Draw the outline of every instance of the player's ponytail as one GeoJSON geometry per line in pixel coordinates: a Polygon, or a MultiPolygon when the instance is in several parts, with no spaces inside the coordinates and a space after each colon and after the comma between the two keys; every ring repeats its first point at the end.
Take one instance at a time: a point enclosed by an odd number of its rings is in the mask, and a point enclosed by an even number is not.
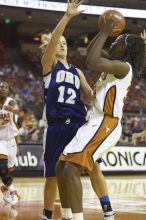
{"type": "Polygon", "coordinates": [[[51,33],[47,34],[43,34],[41,37],[41,44],[39,48],[41,49],[42,55],[44,53],[47,46],[51,38],[51,33]]]}
{"type": "Polygon", "coordinates": [[[142,74],[143,64],[144,64],[145,48],[145,42],[142,36],[138,36],[131,34],[129,34],[123,37],[125,37],[125,44],[126,48],[123,56],[123,60],[127,61],[128,62],[132,65],[133,71],[136,75],[138,75],[142,74]]]}

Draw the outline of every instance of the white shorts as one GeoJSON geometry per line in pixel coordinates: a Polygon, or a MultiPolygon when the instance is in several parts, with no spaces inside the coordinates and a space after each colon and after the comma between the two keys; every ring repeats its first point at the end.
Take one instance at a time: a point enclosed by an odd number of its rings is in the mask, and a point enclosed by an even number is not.
{"type": "Polygon", "coordinates": [[[8,159],[8,168],[10,168],[14,166],[15,164],[16,157],[17,151],[17,145],[15,139],[15,138],[10,140],[4,141],[5,140],[0,140],[0,152],[1,158],[8,159]]]}
{"type": "Polygon", "coordinates": [[[94,162],[101,157],[106,153],[114,146],[115,146],[118,141],[120,138],[122,130],[120,121],[118,118],[114,118],[109,116],[104,116],[100,115],[93,118],[92,118],[84,125],[79,129],[76,135],[72,140],[65,148],[61,156],[60,155],[60,160],[74,162],[72,163],[76,163],[89,170],[92,170],[94,162]]]}

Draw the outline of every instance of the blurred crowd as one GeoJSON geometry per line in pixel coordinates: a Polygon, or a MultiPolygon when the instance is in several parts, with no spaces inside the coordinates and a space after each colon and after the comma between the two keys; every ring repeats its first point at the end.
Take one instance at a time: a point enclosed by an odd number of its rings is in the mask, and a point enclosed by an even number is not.
{"type": "MultiPolygon", "coordinates": [[[[43,103],[43,86],[42,82],[41,71],[40,54],[34,52],[28,51],[25,53],[20,52],[19,56],[27,62],[27,66],[22,65],[13,61],[12,57],[10,57],[3,44],[0,41],[0,79],[6,80],[9,84],[11,89],[11,95],[16,101],[21,109],[19,119],[18,117],[18,122],[20,137],[20,141],[23,142],[42,143],[43,137],[43,131],[46,124],[42,121],[43,103]]],[[[146,80],[145,76],[140,78],[134,78],[126,101],[124,110],[125,112],[124,116],[122,120],[123,129],[123,133],[119,142],[119,145],[123,145],[144,144],[146,140],[140,139],[133,141],[132,138],[132,133],[141,131],[145,128],[146,112],[146,101],[145,97],[146,89],[146,80]]],[[[72,63],[79,68],[84,71],[87,80],[92,87],[97,80],[99,76],[98,72],[91,71],[86,67],[85,62],[86,51],[85,48],[80,47],[76,48],[70,48],[68,53],[69,55],[69,62],[72,63]],[[78,51],[78,56],[76,56],[76,51],[78,51]]]]}
{"type": "Polygon", "coordinates": [[[122,135],[120,139],[118,144],[121,145],[145,145],[146,141],[146,139],[144,138],[132,139],[132,134],[136,132],[140,132],[144,130],[146,127],[146,115],[145,117],[143,113],[136,114],[132,114],[128,113],[129,114],[124,114],[122,120],[122,135]]]}

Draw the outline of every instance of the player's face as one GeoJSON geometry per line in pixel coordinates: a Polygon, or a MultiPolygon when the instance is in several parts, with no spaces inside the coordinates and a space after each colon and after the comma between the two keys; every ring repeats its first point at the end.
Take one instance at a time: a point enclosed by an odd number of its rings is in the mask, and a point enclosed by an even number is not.
{"type": "Polygon", "coordinates": [[[58,57],[63,58],[67,56],[67,44],[66,39],[62,36],[61,36],[57,46],[56,55],[58,57]]]}
{"type": "Polygon", "coordinates": [[[120,35],[120,36],[116,38],[116,39],[111,45],[108,52],[109,52],[111,58],[113,59],[117,59],[121,58],[122,55],[125,49],[125,37],[122,35],[120,35]]]}
{"type": "Polygon", "coordinates": [[[8,83],[4,82],[0,82],[0,97],[7,97],[9,92],[9,88],[8,83]]]}

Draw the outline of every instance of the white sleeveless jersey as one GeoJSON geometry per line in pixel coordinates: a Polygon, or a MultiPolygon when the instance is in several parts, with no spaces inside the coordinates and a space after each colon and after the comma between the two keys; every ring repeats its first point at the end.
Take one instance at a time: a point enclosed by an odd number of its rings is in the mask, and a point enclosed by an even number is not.
{"type": "Polygon", "coordinates": [[[4,105],[5,106],[9,105],[9,102],[14,99],[8,97],[7,98],[1,110],[1,107],[0,110],[0,140],[10,140],[14,138],[14,137],[18,135],[18,130],[15,124],[14,119],[14,113],[8,111],[4,109],[4,105]]]}
{"type": "Polygon", "coordinates": [[[94,105],[91,110],[91,115],[93,112],[93,115],[97,113],[99,114],[100,113],[104,115],[108,115],[113,117],[117,117],[120,119],[122,118],[124,102],[125,101],[128,90],[131,84],[132,78],[132,68],[130,64],[128,63],[127,63],[130,67],[130,69],[128,73],[123,79],[119,79],[117,78],[112,74],[102,74],[100,79],[99,80],[96,85],[96,100],[94,105]]]}

